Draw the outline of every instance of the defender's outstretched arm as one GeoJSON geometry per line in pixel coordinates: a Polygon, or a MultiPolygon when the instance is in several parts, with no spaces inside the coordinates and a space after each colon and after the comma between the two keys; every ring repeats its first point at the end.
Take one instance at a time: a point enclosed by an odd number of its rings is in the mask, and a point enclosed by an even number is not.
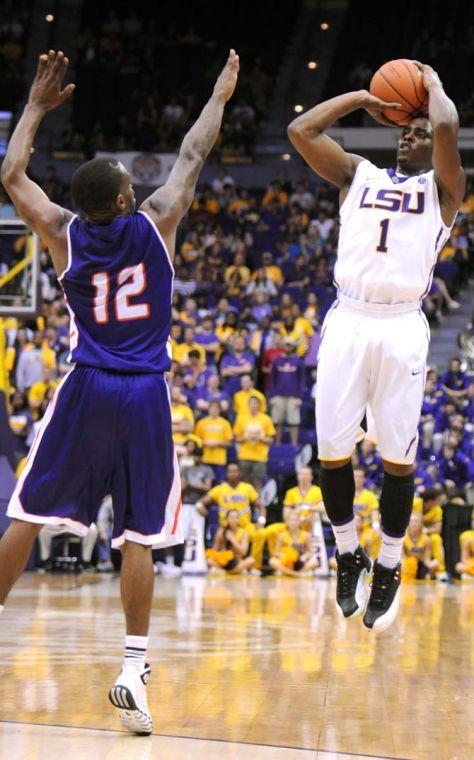
{"type": "Polygon", "coordinates": [[[206,159],[215,143],[220,130],[225,104],[233,94],[236,85],[239,66],[239,57],[232,48],[225,66],[216,82],[212,96],[203,109],[197,121],[185,136],[176,162],[165,185],[157,190],[143,202],[140,208],[151,216],[158,226],[164,238],[171,256],[173,257],[176,230],[179,223],[190,207],[194,196],[198,177],[206,159]]]}

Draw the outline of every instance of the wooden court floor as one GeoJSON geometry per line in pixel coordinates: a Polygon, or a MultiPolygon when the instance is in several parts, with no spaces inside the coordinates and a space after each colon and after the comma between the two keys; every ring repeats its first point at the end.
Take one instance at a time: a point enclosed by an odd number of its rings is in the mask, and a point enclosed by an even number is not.
{"type": "Polygon", "coordinates": [[[134,737],[123,733],[106,695],[118,672],[122,654],[123,628],[117,577],[98,576],[71,577],[24,575],[0,618],[0,760],[79,760],[109,758],[116,760],[246,758],[253,760],[291,760],[374,757],[431,760],[474,760],[474,585],[415,584],[405,587],[399,620],[391,629],[375,637],[357,620],[346,623],[337,616],[334,604],[334,581],[215,577],[157,581],[151,634],[149,699],[155,725],[153,737],[134,737]]]}

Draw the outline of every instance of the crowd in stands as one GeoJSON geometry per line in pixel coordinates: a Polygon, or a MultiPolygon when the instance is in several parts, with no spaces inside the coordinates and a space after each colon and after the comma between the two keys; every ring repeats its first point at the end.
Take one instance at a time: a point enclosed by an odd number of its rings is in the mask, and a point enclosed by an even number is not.
{"type": "MultiPolygon", "coordinates": [[[[278,572],[311,572],[314,562],[305,533],[311,534],[311,512],[325,516],[317,483],[317,446],[314,415],[314,391],[317,380],[317,356],[322,320],[335,295],[332,283],[338,235],[337,196],[328,185],[312,186],[304,175],[294,186],[283,172],[263,193],[237,189],[231,176],[223,170],[210,186],[201,186],[180,230],[176,248],[171,337],[172,365],[169,375],[173,436],[180,460],[184,503],[197,504],[205,515],[213,504],[220,508],[216,552],[236,551],[234,569],[254,571],[261,568],[263,552],[269,550],[278,572]],[[252,507],[263,517],[265,511],[259,495],[268,477],[275,477],[278,485],[277,504],[290,510],[283,514],[283,538],[252,518],[252,507]],[[303,444],[311,445],[313,454],[295,502],[285,494],[294,481],[294,456],[303,444]],[[291,568],[292,542],[301,547],[298,569],[291,568]],[[291,522],[291,507],[303,509],[298,527],[291,522]],[[282,455],[291,457],[289,471],[278,469],[282,455]],[[242,564],[250,540],[253,562],[242,564]],[[227,515],[229,505],[237,506],[239,520],[227,515]],[[305,495],[313,488],[309,504],[305,495]]],[[[33,323],[9,318],[5,324],[8,344],[7,357],[11,383],[10,424],[14,434],[19,474],[35,433],[61,377],[68,371],[69,316],[49,258],[44,250],[41,257],[43,301],[41,316],[33,323]]],[[[436,499],[465,499],[474,477],[474,377],[456,356],[444,367],[428,371],[420,423],[416,483],[419,496],[436,489],[436,499]]],[[[472,277],[474,236],[473,197],[470,190],[446,247],[441,255],[427,308],[430,321],[444,319],[458,293],[472,277]]],[[[358,445],[353,462],[360,472],[357,500],[362,492],[361,515],[366,544],[377,545],[377,496],[382,482],[382,462],[376,447],[367,440],[358,445]]],[[[50,194],[57,191],[53,167],[46,176],[50,194]]],[[[100,526],[100,537],[108,536],[106,527],[100,526]]],[[[219,564],[214,553],[208,562],[219,564]]]]}
{"type": "Polygon", "coordinates": [[[175,152],[185,132],[211,94],[214,83],[225,61],[230,46],[235,47],[241,56],[242,64],[235,96],[225,112],[222,131],[213,155],[221,159],[228,155],[245,157],[251,154],[257,127],[265,113],[278,61],[277,54],[283,48],[299,3],[294,3],[273,15],[271,3],[265,0],[252,10],[251,19],[240,3],[233,3],[222,8],[202,6],[198,14],[186,3],[161,4],[158,16],[150,14],[149,6],[139,2],[125,8],[106,3],[100,9],[96,3],[84,2],[81,31],[77,37],[76,90],[72,117],[63,134],[63,147],[91,154],[97,150],[130,150],[175,152]],[[268,19],[267,13],[272,13],[272,42],[266,39],[264,60],[261,56],[261,41],[268,19]],[[232,29],[224,33],[230,22],[232,29]]]}
{"type": "Polygon", "coordinates": [[[1,101],[1,110],[13,111],[23,94],[24,89],[27,36],[29,32],[32,8],[31,2],[15,2],[9,1],[2,4],[2,18],[0,22],[0,63],[2,74],[1,101]]]}

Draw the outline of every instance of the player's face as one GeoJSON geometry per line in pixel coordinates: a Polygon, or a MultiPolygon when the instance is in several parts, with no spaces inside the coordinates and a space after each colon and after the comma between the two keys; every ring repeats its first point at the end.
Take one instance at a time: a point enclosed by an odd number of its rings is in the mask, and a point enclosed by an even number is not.
{"type": "Polygon", "coordinates": [[[429,120],[425,118],[418,118],[413,120],[410,124],[404,127],[398,143],[397,162],[399,168],[410,173],[422,169],[427,169],[431,167],[432,155],[432,129],[429,120]]]}

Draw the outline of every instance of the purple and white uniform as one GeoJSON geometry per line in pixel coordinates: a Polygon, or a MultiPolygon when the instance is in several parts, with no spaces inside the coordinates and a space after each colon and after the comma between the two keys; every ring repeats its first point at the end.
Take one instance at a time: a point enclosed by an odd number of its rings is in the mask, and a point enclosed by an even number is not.
{"type": "Polygon", "coordinates": [[[60,277],[71,319],[71,360],[75,366],[61,382],[48,408],[8,508],[9,517],[39,523],[62,525],[83,536],[96,517],[102,499],[108,493],[112,494],[114,510],[113,546],[117,547],[127,540],[164,547],[183,541],[180,517],[181,490],[178,466],[173,444],[169,395],[164,375],[171,363],[168,344],[171,321],[171,298],[174,272],[166,246],[155,224],[146,213],[139,211],[130,215],[122,215],[105,225],[92,224],[74,215],[68,226],[68,266],[60,277]]]}

